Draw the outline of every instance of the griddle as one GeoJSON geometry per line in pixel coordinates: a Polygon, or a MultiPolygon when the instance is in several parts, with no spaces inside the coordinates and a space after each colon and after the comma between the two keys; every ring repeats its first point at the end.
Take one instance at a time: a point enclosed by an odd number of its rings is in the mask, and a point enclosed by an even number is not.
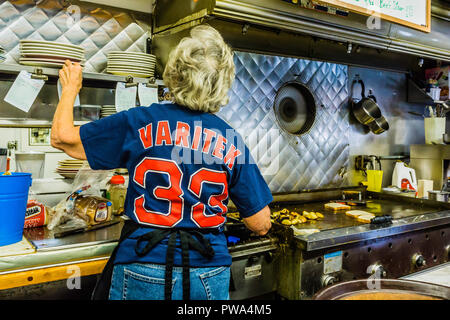
{"type": "MultiPolygon", "coordinates": [[[[323,214],[325,218],[318,220],[309,220],[308,222],[297,225],[297,227],[312,229],[326,230],[363,225],[364,223],[359,222],[355,219],[344,214],[347,210],[338,211],[326,210],[323,206],[331,201],[320,201],[320,202],[293,204],[276,204],[271,207],[274,212],[285,208],[291,211],[302,213],[303,211],[314,212],[319,212],[323,214]]],[[[366,207],[352,207],[352,210],[362,210],[373,214],[376,216],[391,215],[393,219],[398,219],[426,214],[440,211],[438,207],[423,204],[419,206],[409,203],[390,200],[376,199],[366,201],[366,207]]]]}
{"type": "MultiPolygon", "coordinates": [[[[338,189],[317,191],[299,193],[298,201],[291,201],[287,202],[279,201],[275,201],[270,205],[272,212],[281,210],[285,208],[291,211],[302,213],[303,211],[314,212],[319,212],[324,215],[324,219],[314,220],[308,220],[308,222],[296,225],[296,227],[306,229],[318,229],[321,231],[365,225],[365,223],[358,222],[357,220],[344,214],[348,210],[336,211],[328,210],[323,207],[326,203],[339,201],[339,197],[336,197],[336,192],[344,192],[347,188],[338,189]],[[317,193],[320,196],[310,196],[317,193]]],[[[373,214],[377,217],[388,216],[392,216],[392,220],[397,220],[415,216],[419,217],[423,215],[444,211],[450,209],[450,204],[428,200],[418,199],[397,195],[369,192],[363,192],[363,198],[360,202],[365,202],[366,206],[351,206],[351,210],[362,210],[373,214]]]]}

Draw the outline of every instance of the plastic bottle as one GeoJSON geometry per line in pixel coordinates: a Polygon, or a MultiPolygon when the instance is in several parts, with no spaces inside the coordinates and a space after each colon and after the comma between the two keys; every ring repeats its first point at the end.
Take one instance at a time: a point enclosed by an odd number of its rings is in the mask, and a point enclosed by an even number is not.
{"type": "Polygon", "coordinates": [[[125,185],[125,178],[120,175],[114,175],[109,182],[109,186],[107,192],[107,197],[112,203],[112,211],[114,215],[119,215],[123,214],[127,189],[125,185]]]}

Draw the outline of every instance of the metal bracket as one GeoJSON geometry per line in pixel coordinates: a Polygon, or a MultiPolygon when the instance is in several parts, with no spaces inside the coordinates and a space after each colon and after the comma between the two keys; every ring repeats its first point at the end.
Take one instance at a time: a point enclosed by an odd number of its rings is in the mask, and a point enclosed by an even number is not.
{"type": "Polygon", "coordinates": [[[135,86],[138,86],[138,83],[133,82],[133,77],[131,76],[127,76],[126,78],[126,82],[125,87],[127,88],[135,86]]]}
{"type": "Polygon", "coordinates": [[[40,68],[35,68],[35,69],[31,76],[32,79],[35,79],[47,81],[48,80],[48,76],[43,74],[43,70],[40,68]]]}
{"type": "Polygon", "coordinates": [[[156,83],[156,78],[154,77],[150,77],[148,83],[145,85],[148,87],[156,87],[157,89],[158,85],[156,83]]]}
{"type": "Polygon", "coordinates": [[[246,23],[245,23],[242,28],[242,35],[246,35],[250,27],[250,24],[246,23]]]}

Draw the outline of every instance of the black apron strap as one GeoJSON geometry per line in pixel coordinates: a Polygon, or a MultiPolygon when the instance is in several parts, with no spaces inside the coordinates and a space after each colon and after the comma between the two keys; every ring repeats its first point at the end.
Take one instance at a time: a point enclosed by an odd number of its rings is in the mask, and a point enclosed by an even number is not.
{"type": "Polygon", "coordinates": [[[139,229],[139,224],[138,224],[132,220],[126,220],[122,229],[118,244],[113,251],[108,261],[103,270],[102,274],[97,282],[91,297],[92,300],[108,300],[114,266],[114,262],[117,252],[120,243],[131,235],[135,231],[139,229]]]}
{"type": "Polygon", "coordinates": [[[137,242],[135,247],[135,251],[138,256],[140,257],[144,256],[149,252],[160,242],[168,236],[171,232],[170,230],[161,230],[159,229],[145,234],[137,238],[137,242]],[[141,248],[141,244],[144,240],[145,241],[147,242],[146,246],[142,249],[141,248]]]}
{"type": "Polygon", "coordinates": [[[174,259],[174,254],[176,246],[176,239],[177,231],[173,230],[175,231],[171,233],[168,243],[166,254],[165,280],[165,300],[172,300],[172,278],[174,259]]]}
{"type": "MultiPolygon", "coordinates": [[[[189,258],[189,249],[195,250],[205,257],[211,259],[215,253],[210,243],[202,233],[206,233],[206,230],[198,231],[190,229],[156,229],[138,237],[135,249],[136,254],[141,257],[147,254],[159,243],[169,235],[166,257],[165,274],[165,300],[171,300],[172,296],[172,279],[177,235],[180,234],[180,239],[182,255],[183,278],[183,300],[190,300],[190,274],[189,269],[190,265],[189,258]],[[143,246],[143,242],[147,243],[143,246]]],[[[118,244],[112,253],[97,283],[91,298],[94,300],[108,300],[115,260],[118,248],[121,242],[130,236],[134,231],[138,230],[141,226],[132,220],[126,220],[120,236],[118,244]]]]}
{"type": "Polygon", "coordinates": [[[180,238],[182,258],[183,276],[182,275],[183,289],[183,299],[186,300],[190,300],[190,285],[189,254],[189,239],[190,235],[186,232],[184,231],[180,231],[180,238]]]}

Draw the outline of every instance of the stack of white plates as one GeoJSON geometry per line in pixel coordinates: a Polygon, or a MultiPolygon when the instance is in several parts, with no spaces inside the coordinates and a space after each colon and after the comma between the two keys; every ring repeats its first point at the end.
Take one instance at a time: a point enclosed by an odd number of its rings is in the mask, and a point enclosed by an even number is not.
{"type": "Polygon", "coordinates": [[[0,63],[1,63],[6,60],[5,51],[3,47],[1,45],[0,48],[0,63]]]}
{"type": "Polygon", "coordinates": [[[50,41],[32,40],[20,40],[20,49],[21,57],[19,62],[24,65],[38,66],[43,67],[60,67],[65,64],[65,60],[69,60],[73,62],[78,62],[83,66],[85,61],[84,50],[82,47],[75,45],[50,41]]]}
{"type": "Polygon", "coordinates": [[[114,114],[117,113],[115,105],[104,105],[101,110],[100,117],[101,118],[103,118],[114,114]]]}
{"type": "Polygon", "coordinates": [[[70,159],[61,161],[58,162],[58,166],[56,169],[56,173],[57,173],[66,178],[71,178],[71,179],[75,178],[76,175],[81,167],[88,162],[81,160],[73,160],[70,159]]]}
{"type": "Polygon", "coordinates": [[[107,72],[115,75],[126,76],[140,77],[144,78],[153,77],[156,63],[156,56],[150,54],[131,52],[113,51],[107,54],[107,72]]]}

